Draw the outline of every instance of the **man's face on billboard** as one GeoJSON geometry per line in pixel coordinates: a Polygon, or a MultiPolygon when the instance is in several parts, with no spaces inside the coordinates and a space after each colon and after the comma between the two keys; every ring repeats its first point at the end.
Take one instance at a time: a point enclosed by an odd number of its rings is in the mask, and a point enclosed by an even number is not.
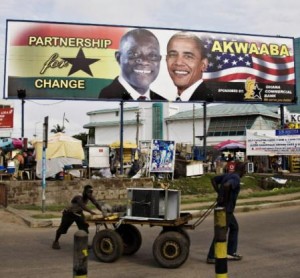
{"type": "Polygon", "coordinates": [[[120,65],[122,74],[124,78],[134,89],[143,94],[148,90],[151,83],[157,78],[159,71],[161,58],[159,44],[155,38],[151,36],[144,36],[140,35],[138,36],[132,36],[128,37],[121,47],[120,51],[116,52],[116,58],[120,65]]]}
{"type": "Polygon", "coordinates": [[[207,66],[207,59],[202,57],[199,49],[196,43],[193,39],[187,38],[177,38],[175,37],[169,42],[167,50],[167,65],[169,74],[178,90],[179,93],[183,91],[202,78],[202,75],[205,70],[207,66]]]}

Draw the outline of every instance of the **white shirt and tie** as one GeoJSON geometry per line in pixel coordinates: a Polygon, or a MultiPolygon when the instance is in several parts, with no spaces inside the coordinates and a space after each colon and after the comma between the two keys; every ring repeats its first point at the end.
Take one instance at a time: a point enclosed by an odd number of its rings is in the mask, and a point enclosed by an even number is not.
{"type": "Polygon", "coordinates": [[[199,80],[193,84],[181,93],[181,95],[178,95],[177,93],[176,100],[177,101],[189,101],[194,92],[197,88],[203,81],[203,79],[201,79],[199,80]]]}
{"type": "Polygon", "coordinates": [[[118,79],[121,84],[126,90],[129,93],[133,100],[140,100],[142,101],[147,100],[151,100],[150,97],[150,89],[148,89],[146,93],[142,95],[130,86],[126,80],[120,75],[118,78],[118,79]]]}

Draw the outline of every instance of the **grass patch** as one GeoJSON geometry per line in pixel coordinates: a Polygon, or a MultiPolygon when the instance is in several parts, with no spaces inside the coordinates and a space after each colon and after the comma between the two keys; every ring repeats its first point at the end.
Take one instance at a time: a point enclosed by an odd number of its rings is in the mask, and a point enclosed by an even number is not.
{"type": "Polygon", "coordinates": [[[39,214],[31,215],[32,218],[37,219],[46,219],[59,218],[60,216],[52,214],[42,213],[44,214],[39,214]]]}
{"type": "MultiPolygon", "coordinates": [[[[154,186],[155,188],[168,187],[169,189],[180,190],[181,192],[181,203],[184,204],[199,203],[199,208],[203,202],[214,202],[216,199],[216,194],[211,184],[211,178],[217,175],[213,173],[208,173],[204,175],[195,177],[188,177],[171,180],[163,180],[155,181],[154,186]]],[[[239,198],[240,199],[272,196],[300,192],[300,180],[297,179],[288,181],[284,187],[277,187],[267,190],[262,188],[262,181],[265,177],[261,175],[247,174],[241,180],[241,190],[239,198]]],[[[47,213],[54,212],[61,212],[67,205],[57,205],[53,204],[49,205],[46,204],[45,210],[47,213]]],[[[16,209],[27,210],[41,211],[43,207],[35,205],[13,205],[12,207],[16,209]]],[[[126,204],[127,199],[114,201],[115,200],[107,201],[110,205],[119,204],[123,200],[122,204],[126,204]]],[[[96,209],[90,202],[87,206],[91,209],[96,209]]],[[[43,213],[41,217],[45,217],[46,213],[43,213]]],[[[270,179],[270,176],[266,177],[270,179]]]]}
{"type": "MultiPolygon", "coordinates": [[[[205,194],[214,193],[211,183],[211,179],[217,174],[206,174],[198,178],[186,178],[175,180],[170,182],[169,188],[181,190],[182,195],[197,194],[202,193],[200,194],[205,194]]],[[[241,190],[248,190],[258,192],[270,192],[270,190],[275,191],[279,189],[285,189],[287,193],[300,192],[300,180],[290,180],[283,186],[274,182],[273,187],[266,190],[262,188],[262,180],[264,177],[255,174],[251,175],[245,175],[241,180],[241,190]]]]}
{"type": "MultiPolygon", "coordinates": [[[[18,205],[12,205],[10,206],[16,209],[25,210],[42,211],[42,207],[41,206],[26,204],[22,204],[18,205]]],[[[57,212],[61,212],[65,207],[64,205],[47,205],[45,208],[46,211],[57,212]]]]}

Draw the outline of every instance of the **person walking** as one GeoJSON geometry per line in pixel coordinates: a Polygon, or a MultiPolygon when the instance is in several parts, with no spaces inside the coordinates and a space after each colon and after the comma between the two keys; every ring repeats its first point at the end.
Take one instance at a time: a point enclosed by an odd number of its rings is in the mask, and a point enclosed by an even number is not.
{"type": "MultiPolygon", "coordinates": [[[[212,185],[214,189],[218,194],[217,199],[217,206],[221,207],[225,207],[226,213],[227,235],[227,259],[232,260],[241,260],[242,256],[237,253],[238,243],[238,236],[239,228],[238,223],[234,215],[235,208],[237,199],[240,191],[240,179],[244,175],[246,170],[245,163],[237,162],[235,168],[235,172],[231,173],[227,173],[222,175],[216,176],[211,180],[212,185]]],[[[211,264],[215,263],[215,239],[213,239],[207,257],[207,263],[211,264]]]]}
{"type": "MultiPolygon", "coordinates": [[[[71,203],[63,212],[61,222],[59,228],[57,229],[55,239],[52,245],[52,249],[60,249],[59,240],[62,234],[66,234],[70,226],[75,222],[77,225],[79,230],[85,230],[88,234],[88,228],[89,226],[84,217],[83,211],[86,211],[93,215],[97,213],[91,210],[87,206],[88,201],[91,201],[96,207],[98,209],[102,212],[104,210],[104,206],[97,202],[93,195],[93,189],[91,185],[85,185],[82,195],[77,195],[71,199],[71,203]]],[[[106,209],[108,209],[106,204],[106,209]]]]}

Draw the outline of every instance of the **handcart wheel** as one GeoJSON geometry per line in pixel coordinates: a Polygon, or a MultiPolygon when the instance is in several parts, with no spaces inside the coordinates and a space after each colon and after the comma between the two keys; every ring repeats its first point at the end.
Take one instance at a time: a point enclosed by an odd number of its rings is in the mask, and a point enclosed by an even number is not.
{"type": "Polygon", "coordinates": [[[93,243],[92,245],[94,254],[100,261],[105,262],[113,262],[120,258],[123,252],[123,242],[121,236],[115,231],[111,229],[105,229],[96,233],[93,239],[93,243]]]}
{"type": "Polygon", "coordinates": [[[142,237],[140,232],[134,225],[130,224],[121,224],[115,231],[120,235],[123,241],[124,248],[123,251],[123,255],[132,255],[137,252],[140,248],[142,243],[142,237]]]}
{"type": "Polygon", "coordinates": [[[162,233],[170,231],[176,231],[184,235],[188,241],[189,247],[190,245],[190,241],[191,243],[190,236],[186,230],[185,228],[181,227],[166,227],[168,226],[162,228],[164,229],[160,232],[162,233]]]}
{"type": "Polygon", "coordinates": [[[187,260],[189,253],[189,245],[188,241],[185,236],[181,233],[176,231],[167,231],[160,234],[155,240],[153,246],[153,255],[158,264],[166,268],[176,268],[180,266],[187,260]]]}

